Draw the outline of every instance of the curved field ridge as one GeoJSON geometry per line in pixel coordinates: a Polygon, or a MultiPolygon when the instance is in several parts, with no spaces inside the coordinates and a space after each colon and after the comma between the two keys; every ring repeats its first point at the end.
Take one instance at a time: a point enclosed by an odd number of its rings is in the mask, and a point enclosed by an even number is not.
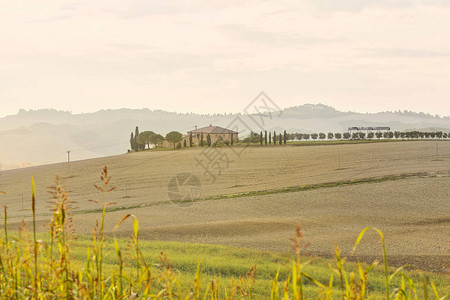
{"type": "MultiPolygon", "coordinates": [[[[232,161],[214,183],[196,165],[195,158],[201,158],[203,149],[183,149],[179,151],[151,151],[73,162],[69,172],[65,163],[0,172],[0,190],[6,192],[0,199],[8,208],[11,229],[18,228],[23,217],[28,225],[31,220],[29,203],[31,175],[36,175],[36,226],[39,231],[47,231],[50,217],[47,187],[53,185],[56,173],[63,176],[74,205],[74,228],[77,233],[90,234],[101,211],[99,204],[91,201],[100,197],[93,184],[99,182],[99,170],[107,164],[116,190],[108,194],[108,201],[113,202],[108,208],[108,217],[104,231],[109,234],[120,219],[129,212],[139,217],[143,239],[229,245],[275,251],[286,251],[290,246],[289,239],[295,225],[300,224],[313,254],[329,257],[333,254],[333,244],[337,242],[345,253],[350,251],[355,236],[366,226],[379,227],[385,234],[389,259],[395,265],[409,263],[426,270],[443,271],[449,249],[449,233],[450,197],[450,141],[428,142],[404,142],[335,145],[304,147],[282,146],[272,147],[250,147],[238,158],[225,148],[232,161]],[[201,180],[202,194],[197,202],[174,205],[167,196],[167,185],[173,177],[182,172],[191,172],[201,180]]],[[[380,253],[374,237],[369,234],[356,253],[369,261],[380,253]]],[[[118,235],[128,236],[131,230],[123,228],[118,231],[118,235]]]]}

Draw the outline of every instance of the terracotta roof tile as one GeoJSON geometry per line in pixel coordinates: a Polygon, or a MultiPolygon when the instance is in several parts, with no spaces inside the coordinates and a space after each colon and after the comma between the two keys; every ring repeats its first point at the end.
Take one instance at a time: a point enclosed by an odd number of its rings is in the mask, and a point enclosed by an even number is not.
{"type": "Polygon", "coordinates": [[[211,125],[209,126],[197,129],[190,131],[187,132],[190,133],[194,133],[192,134],[200,133],[204,133],[209,134],[207,133],[214,134],[229,134],[233,133],[234,134],[238,134],[238,132],[224,128],[217,126],[213,126],[211,125]]]}

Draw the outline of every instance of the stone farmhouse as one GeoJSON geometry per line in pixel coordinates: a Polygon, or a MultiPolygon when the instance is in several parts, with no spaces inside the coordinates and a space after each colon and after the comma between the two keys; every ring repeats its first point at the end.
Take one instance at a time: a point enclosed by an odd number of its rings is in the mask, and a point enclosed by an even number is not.
{"type": "Polygon", "coordinates": [[[202,133],[203,137],[204,145],[206,145],[207,139],[207,135],[209,134],[211,138],[211,143],[215,143],[217,141],[221,140],[224,142],[230,142],[231,144],[231,139],[233,139],[234,143],[238,142],[238,132],[221,127],[210,124],[209,126],[192,130],[187,132],[187,135],[183,136],[183,140],[186,140],[187,145],[189,146],[189,139],[192,134],[192,140],[193,146],[199,146],[200,144],[202,133]]]}

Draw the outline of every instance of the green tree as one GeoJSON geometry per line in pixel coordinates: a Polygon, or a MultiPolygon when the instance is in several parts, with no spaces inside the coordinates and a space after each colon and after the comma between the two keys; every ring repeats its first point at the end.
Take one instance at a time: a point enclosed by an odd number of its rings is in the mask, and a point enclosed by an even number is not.
{"type": "Polygon", "coordinates": [[[349,132],[345,132],[343,135],[343,138],[347,140],[351,137],[350,133],[349,132]]]}
{"type": "Polygon", "coordinates": [[[135,141],[133,132],[131,132],[130,141],[130,146],[132,151],[135,150],[135,141]]]}
{"type": "Polygon", "coordinates": [[[183,144],[183,145],[186,149],[187,146],[187,142],[186,139],[184,139],[183,144]]]}
{"type": "Polygon", "coordinates": [[[283,136],[283,141],[285,146],[287,142],[287,134],[285,129],[284,131],[283,136]]]}
{"type": "Polygon", "coordinates": [[[364,132],[359,132],[359,138],[361,139],[365,139],[366,135],[366,133],[364,132]]]}
{"type": "Polygon", "coordinates": [[[207,144],[209,148],[211,145],[211,137],[209,133],[207,135],[207,144]]]}
{"type": "Polygon", "coordinates": [[[265,130],[264,137],[264,141],[266,147],[267,145],[267,141],[268,143],[267,138],[267,130],[265,130]]]}
{"type": "Polygon", "coordinates": [[[275,146],[277,141],[277,136],[275,131],[274,130],[273,137],[273,142],[275,146]]]}
{"type": "Polygon", "coordinates": [[[213,147],[220,146],[229,145],[229,141],[227,139],[226,142],[222,136],[219,136],[215,142],[210,145],[213,147]]]}
{"type": "Polygon", "coordinates": [[[278,140],[279,141],[279,145],[282,145],[282,135],[280,132],[278,140]]]}
{"type": "Polygon", "coordinates": [[[174,131],[170,131],[166,136],[166,140],[170,143],[172,143],[174,148],[175,148],[177,143],[179,143],[182,139],[182,134],[180,132],[174,131]]]}
{"type": "Polygon", "coordinates": [[[260,146],[264,145],[263,144],[263,134],[261,130],[260,134],[259,138],[260,136],[260,146]]]}
{"type": "Polygon", "coordinates": [[[323,132],[319,133],[319,139],[323,140],[323,139],[327,138],[326,137],[325,133],[321,133],[323,132]]]}
{"type": "Polygon", "coordinates": [[[139,150],[145,149],[146,143],[146,141],[145,141],[143,136],[140,133],[139,135],[136,139],[137,144],[139,148],[139,150]]]}
{"type": "Polygon", "coordinates": [[[234,135],[232,132],[230,138],[231,139],[230,142],[231,145],[235,144],[234,143],[234,135]]]}
{"type": "Polygon", "coordinates": [[[251,131],[249,136],[243,139],[243,142],[248,144],[249,143],[256,143],[260,142],[260,135],[258,133],[251,131]]]}
{"type": "Polygon", "coordinates": [[[161,143],[164,141],[164,137],[162,135],[158,134],[152,134],[154,135],[150,136],[150,143],[156,146],[155,147],[155,148],[161,143]]]}
{"type": "Polygon", "coordinates": [[[189,137],[189,143],[190,147],[193,147],[193,143],[192,132],[190,132],[189,137]]]}
{"type": "Polygon", "coordinates": [[[383,134],[382,132],[376,132],[376,136],[378,139],[382,139],[380,138],[384,135],[383,134]]]}
{"type": "Polygon", "coordinates": [[[272,141],[271,135],[271,131],[269,131],[269,144],[273,143],[272,142],[271,139],[272,141]]]}
{"type": "Polygon", "coordinates": [[[368,140],[369,139],[373,139],[375,134],[373,132],[369,132],[367,135],[368,140]]]}
{"type": "Polygon", "coordinates": [[[136,126],[135,131],[134,137],[135,141],[134,139],[135,150],[138,151],[140,150],[140,145],[138,143],[137,139],[139,135],[139,130],[138,126],[136,126]]]}
{"type": "Polygon", "coordinates": [[[341,139],[342,138],[342,134],[340,133],[335,133],[334,135],[336,139],[341,139]]]}
{"type": "Polygon", "coordinates": [[[141,145],[143,145],[144,149],[147,144],[147,148],[150,149],[150,137],[155,134],[153,131],[143,131],[145,132],[141,132],[138,137],[138,143],[141,145]]]}
{"type": "Polygon", "coordinates": [[[318,138],[318,134],[317,133],[313,133],[312,135],[311,133],[311,137],[314,141],[315,140],[318,138]]]}
{"type": "Polygon", "coordinates": [[[327,136],[329,140],[333,139],[334,135],[332,132],[329,132],[327,136]]]}
{"type": "Polygon", "coordinates": [[[202,131],[200,138],[200,146],[203,147],[204,143],[203,133],[202,131]]]}

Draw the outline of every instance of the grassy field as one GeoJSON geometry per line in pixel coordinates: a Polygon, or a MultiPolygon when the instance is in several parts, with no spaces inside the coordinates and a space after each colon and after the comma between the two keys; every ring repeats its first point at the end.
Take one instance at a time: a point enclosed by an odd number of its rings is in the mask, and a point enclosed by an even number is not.
{"type": "MultiPolygon", "coordinates": [[[[254,289],[254,295],[256,299],[266,299],[270,293],[275,275],[279,272],[279,285],[283,284],[285,280],[291,276],[292,268],[292,262],[295,258],[294,252],[288,253],[277,253],[265,251],[245,249],[227,246],[208,245],[173,242],[154,242],[142,241],[140,245],[148,264],[153,264],[157,266],[161,264],[161,251],[165,255],[175,271],[177,280],[181,286],[181,290],[189,290],[193,283],[199,262],[200,262],[200,277],[202,288],[202,293],[206,293],[206,288],[214,278],[220,278],[221,284],[229,290],[233,288],[232,281],[237,282],[241,276],[245,278],[251,268],[256,264],[256,269],[254,289]]],[[[304,256],[305,265],[302,271],[328,287],[330,282],[331,268],[337,268],[336,261],[332,259],[314,258],[304,256]]],[[[426,272],[410,271],[401,271],[417,283],[417,292],[419,296],[423,295],[423,287],[422,282],[423,278],[431,279],[442,296],[450,293],[450,275],[438,275],[426,272]]],[[[385,291],[384,272],[382,263],[370,272],[368,278],[369,285],[368,294],[369,298],[383,298],[385,291]]],[[[84,267],[86,256],[86,250],[92,242],[92,238],[88,236],[78,236],[73,245],[75,250],[73,254],[75,264],[84,267]]],[[[117,269],[118,262],[115,254],[113,240],[109,239],[105,244],[105,271],[111,274],[117,269]]],[[[306,298],[317,298],[319,290],[314,282],[305,279],[304,289],[306,298]]],[[[340,297],[340,283],[336,276],[333,285],[334,290],[333,297],[340,297]]],[[[358,266],[354,263],[346,263],[346,269],[348,273],[358,273],[358,266]]],[[[391,282],[392,287],[401,286],[401,276],[397,276],[391,282]]],[[[119,244],[124,248],[132,242],[126,239],[119,239],[119,244]]],[[[133,262],[129,259],[125,273],[133,272],[132,266],[133,262]]],[[[396,268],[388,268],[391,274],[395,273],[396,268]]],[[[381,253],[381,243],[377,244],[381,253]]],[[[367,263],[363,265],[364,269],[368,267],[367,263]]]]}
{"type": "MultiPolygon", "coordinates": [[[[424,293],[421,281],[432,279],[441,295],[448,294],[448,254],[450,163],[450,141],[430,142],[364,143],[307,147],[237,147],[246,151],[238,155],[229,149],[185,149],[181,151],[150,151],[70,163],[70,173],[67,164],[60,164],[0,172],[0,190],[6,192],[0,199],[9,209],[9,229],[32,228],[29,200],[31,192],[30,177],[35,175],[37,194],[35,209],[37,232],[46,232],[53,213],[48,187],[54,185],[55,174],[62,174],[72,202],[71,228],[77,239],[70,244],[72,267],[89,278],[86,256],[86,250],[104,249],[104,273],[114,276],[105,278],[105,288],[117,275],[117,261],[112,236],[116,236],[128,262],[124,264],[125,272],[133,270],[133,244],[124,240],[136,232],[130,224],[113,229],[126,214],[132,214],[139,219],[139,233],[142,261],[156,268],[159,278],[153,288],[155,292],[167,285],[167,275],[179,293],[200,288],[204,294],[215,276],[225,290],[246,293],[251,290],[256,298],[265,299],[274,287],[273,279],[279,267],[281,273],[276,281],[281,296],[285,284],[290,293],[294,293],[293,274],[313,277],[317,283],[306,280],[296,288],[304,288],[304,295],[314,297],[321,291],[321,297],[341,295],[341,286],[348,296],[358,290],[360,281],[350,281],[351,271],[345,271],[349,281],[342,286],[338,282],[340,271],[336,271],[332,289],[318,288],[317,284],[329,284],[332,265],[336,270],[341,263],[328,259],[336,255],[333,244],[338,244],[346,260],[371,263],[375,260],[384,261],[379,235],[374,231],[366,232],[356,251],[352,252],[356,237],[367,226],[377,227],[384,232],[387,260],[392,268],[408,264],[423,270],[441,274],[419,276],[419,271],[404,272],[404,278],[414,278],[417,293],[424,293]],[[193,202],[174,203],[168,198],[167,190],[170,179],[182,172],[192,173],[200,179],[202,194],[193,202]],[[198,161],[206,158],[210,150],[216,155],[228,155],[230,159],[213,182],[198,165],[198,161]],[[292,264],[291,239],[297,224],[301,225],[307,260],[316,257],[311,264],[292,264]],[[100,247],[91,241],[93,227],[98,232],[103,207],[94,199],[111,202],[104,225],[104,245],[100,247]],[[101,186],[98,170],[108,164],[112,186],[117,187],[104,198],[93,185],[101,186]],[[158,258],[163,250],[172,264],[158,258]],[[257,266],[256,278],[251,272],[246,276],[253,264],[257,266]],[[198,257],[201,261],[201,272],[196,274],[198,257]]],[[[386,291],[384,270],[378,267],[371,273],[367,287],[372,298],[381,298],[386,291]]],[[[5,243],[4,236],[3,261],[10,259],[14,244],[5,243]]],[[[393,278],[392,287],[402,287],[401,276],[393,278]]],[[[348,263],[348,267],[359,277],[356,265],[348,263]]],[[[27,253],[29,245],[17,251],[27,253]]],[[[27,262],[23,267],[25,274],[30,266],[27,262]]]]}
{"type": "MultiPolygon", "coordinates": [[[[334,298],[355,299],[378,299],[382,298],[413,299],[434,295],[437,299],[450,293],[449,281],[450,275],[432,273],[389,267],[384,254],[381,261],[374,261],[371,265],[350,263],[335,250],[335,259],[312,258],[301,254],[308,248],[298,227],[293,237],[291,253],[278,253],[223,246],[173,242],[151,242],[139,240],[140,234],[138,219],[134,219],[133,224],[120,224],[134,229],[130,239],[103,238],[102,226],[97,226],[92,236],[70,234],[70,218],[65,221],[58,217],[67,212],[63,208],[68,201],[63,190],[55,197],[56,209],[52,221],[54,230],[47,234],[39,233],[33,236],[34,230],[22,225],[19,233],[5,230],[0,240],[3,246],[0,250],[0,298],[29,298],[51,299],[56,297],[75,298],[88,298],[125,299],[137,295],[144,298],[187,299],[288,299],[330,299],[334,298]],[[36,255],[33,263],[33,248],[36,255]]],[[[383,235],[378,233],[380,253],[384,251],[383,235]]],[[[354,244],[355,248],[365,236],[361,233],[354,244]]]]}
{"type": "MultiPolygon", "coordinates": [[[[17,228],[21,220],[30,221],[29,206],[26,202],[30,194],[30,177],[35,174],[38,195],[36,209],[38,230],[44,231],[51,215],[47,187],[53,185],[56,173],[64,177],[74,203],[74,228],[77,234],[90,234],[101,207],[92,201],[99,196],[93,184],[99,182],[99,170],[107,164],[116,190],[108,194],[108,201],[113,202],[105,230],[109,235],[116,223],[127,213],[134,213],[141,221],[142,239],[215,244],[283,252],[289,249],[289,238],[296,224],[300,224],[313,254],[325,257],[332,256],[334,242],[338,243],[346,253],[351,249],[356,235],[366,226],[376,226],[385,232],[390,260],[394,266],[408,263],[426,270],[442,272],[448,255],[449,197],[450,141],[409,141],[407,142],[333,145],[309,147],[280,146],[238,148],[246,151],[238,156],[229,149],[219,149],[231,159],[213,182],[197,164],[196,159],[206,159],[204,153],[207,149],[186,149],[182,151],[150,151],[75,162],[70,164],[70,174],[66,163],[0,172],[0,190],[7,192],[0,199],[9,209],[11,228],[17,228]],[[182,172],[189,172],[200,178],[202,193],[198,202],[175,206],[168,197],[167,186],[172,177],[182,172]]],[[[361,244],[359,255],[368,262],[380,255],[379,249],[371,244],[378,238],[369,234],[366,243],[361,244]]],[[[120,229],[117,234],[121,236],[129,235],[130,230],[120,229]]]]}

